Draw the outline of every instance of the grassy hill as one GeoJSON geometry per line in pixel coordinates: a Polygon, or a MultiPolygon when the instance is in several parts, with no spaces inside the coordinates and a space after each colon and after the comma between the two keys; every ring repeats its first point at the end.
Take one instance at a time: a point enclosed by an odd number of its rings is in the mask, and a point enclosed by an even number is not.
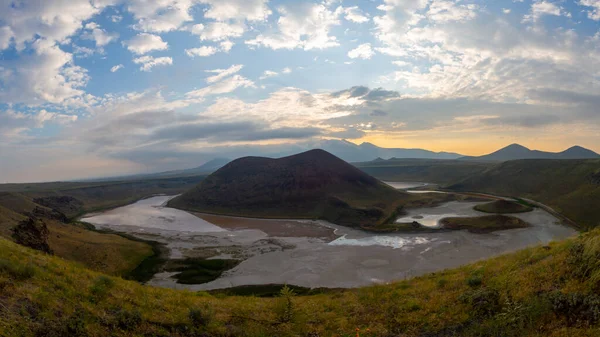
{"type": "Polygon", "coordinates": [[[277,298],[235,297],[148,287],[85,269],[71,262],[23,247],[0,238],[0,336],[168,336],[357,336],[417,336],[598,336],[600,305],[600,264],[596,257],[600,252],[600,232],[592,231],[580,237],[542,247],[536,247],[458,268],[390,284],[307,296],[294,296],[288,292],[277,298]]]}
{"type": "Polygon", "coordinates": [[[338,224],[356,227],[360,226],[367,227],[379,224],[387,220],[399,207],[410,200],[418,198],[394,189],[338,158],[322,150],[313,150],[296,155],[275,159],[255,157],[240,158],[228,164],[205,179],[197,186],[169,202],[169,206],[193,211],[255,217],[286,218],[316,218],[325,219],[338,224]]]}
{"type": "Polygon", "coordinates": [[[93,231],[72,221],[78,216],[84,213],[124,205],[153,194],[177,194],[193,186],[204,178],[203,176],[137,181],[103,182],[98,183],[82,182],[65,182],[22,184],[0,184],[0,236],[12,240],[12,229],[20,222],[33,215],[41,219],[49,231],[48,240],[49,247],[57,256],[77,262],[91,269],[114,275],[127,276],[146,259],[158,254],[153,246],[121,235],[93,231]]]}
{"type": "Polygon", "coordinates": [[[454,191],[473,191],[528,198],[544,203],[574,221],[583,228],[590,228],[600,225],[600,160],[517,160],[500,163],[460,181],[448,185],[447,188],[454,191]]]}
{"type": "Polygon", "coordinates": [[[482,172],[493,165],[492,163],[460,160],[442,160],[420,159],[391,159],[387,160],[377,160],[368,162],[354,163],[354,165],[363,171],[379,179],[386,181],[423,182],[441,184],[446,184],[453,183],[482,172]]]}

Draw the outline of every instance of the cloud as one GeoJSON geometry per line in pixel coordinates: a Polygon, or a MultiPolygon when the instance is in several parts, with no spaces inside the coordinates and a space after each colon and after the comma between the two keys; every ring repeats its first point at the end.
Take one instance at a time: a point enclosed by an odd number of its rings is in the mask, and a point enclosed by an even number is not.
{"type": "Polygon", "coordinates": [[[588,18],[592,19],[590,20],[600,21],[600,0],[579,0],[579,5],[587,7],[592,7],[590,8],[592,9],[587,11],[588,18]]]}
{"type": "Polygon", "coordinates": [[[197,24],[192,26],[187,29],[193,34],[198,36],[202,41],[206,40],[213,41],[222,41],[231,38],[235,38],[240,37],[244,34],[245,26],[241,23],[215,22],[211,22],[204,24],[197,24]]]}
{"type": "Polygon", "coordinates": [[[218,52],[219,51],[216,47],[210,46],[202,46],[197,48],[185,49],[185,53],[190,57],[201,56],[199,57],[204,57],[212,55],[218,52]]]}
{"type": "Polygon", "coordinates": [[[456,2],[447,0],[436,0],[431,3],[426,15],[428,20],[437,23],[445,23],[455,21],[463,21],[472,19],[476,17],[476,11],[479,7],[474,4],[458,5],[456,2]]]}
{"type": "Polygon", "coordinates": [[[218,21],[235,20],[264,21],[273,12],[267,7],[268,0],[200,0],[200,2],[209,5],[209,9],[204,14],[205,18],[213,19],[218,21]]]}
{"type": "Polygon", "coordinates": [[[282,69],[282,73],[284,74],[288,74],[292,72],[292,69],[288,67],[286,67],[282,69]]]}
{"type": "Polygon", "coordinates": [[[22,51],[25,47],[25,43],[34,41],[38,36],[50,41],[63,42],[82,27],[82,22],[88,20],[102,11],[105,6],[111,4],[110,1],[102,3],[98,2],[93,4],[88,0],[73,0],[71,1],[53,1],[19,2],[17,6],[14,1],[4,1],[0,3],[0,21],[4,27],[0,32],[0,47],[7,48],[8,36],[12,39],[17,49],[22,51]]]}
{"type": "Polygon", "coordinates": [[[353,59],[358,58],[365,59],[369,59],[375,54],[371,47],[370,43],[365,43],[360,45],[356,48],[348,52],[347,56],[353,59]]]}
{"type": "Polygon", "coordinates": [[[571,14],[561,7],[556,5],[556,4],[545,0],[539,1],[540,0],[533,2],[531,7],[530,14],[525,15],[523,19],[524,22],[537,22],[541,17],[550,15],[555,16],[564,16],[571,17],[571,14]]]}
{"type": "Polygon", "coordinates": [[[216,95],[233,92],[235,90],[241,87],[248,88],[255,87],[254,82],[242,76],[238,75],[234,75],[221,81],[200,89],[192,91],[186,93],[186,97],[191,98],[200,98],[211,95],[216,95]]]}
{"type": "Polygon", "coordinates": [[[358,6],[352,6],[354,7],[350,7],[344,8],[344,14],[345,14],[344,18],[349,21],[357,23],[364,23],[369,21],[370,20],[368,16],[367,16],[362,12],[358,6]]]}
{"type": "Polygon", "coordinates": [[[81,35],[81,38],[95,41],[96,46],[101,47],[106,45],[113,41],[117,40],[120,35],[117,33],[108,33],[97,24],[93,22],[89,22],[85,27],[86,31],[81,35]]]}
{"type": "Polygon", "coordinates": [[[168,50],[168,43],[162,40],[161,36],[145,33],[140,33],[135,36],[131,39],[122,43],[126,46],[128,50],[135,54],[142,55],[152,51],[159,50],[168,50]]]}
{"type": "Polygon", "coordinates": [[[260,34],[253,39],[244,42],[251,46],[264,46],[275,50],[282,49],[290,49],[301,48],[305,50],[322,49],[339,46],[336,36],[330,36],[330,30],[332,27],[340,24],[339,17],[343,11],[342,6],[332,11],[323,4],[301,3],[285,4],[277,9],[280,15],[277,23],[278,31],[273,33],[260,34]]]}
{"type": "Polygon", "coordinates": [[[31,44],[31,52],[23,55],[17,60],[3,61],[0,70],[0,101],[13,104],[22,103],[33,105],[40,105],[46,103],[74,105],[84,104],[89,97],[85,97],[85,93],[81,88],[88,84],[89,78],[87,70],[74,64],[72,54],[63,51],[51,41],[38,39],[31,44]]]}
{"type": "Polygon", "coordinates": [[[206,80],[207,83],[214,83],[219,81],[226,77],[234,74],[240,71],[243,67],[243,65],[239,64],[235,65],[233,65],[226,69],[222,69],[206,70],[206,72],[212,73],[216,73],[216,75],[208,77],[206,80]]]}
{"type": "Polygon", "coordinates": [[[274,77],[279,75],[280,74],[274,71],[269,70],[265,70],[260,78],[262,80],[270,77],[274,77]]]}
{"type": "Polygon", "coordinates": [[[141,64],[140,71],[150,72],[153,67],[159,66],[172,65],[173,61],[171,57],[161,57],[155,58],[151,56],[143,56],[136,58],[132,61],[136,64],[141,64]]]}
{"type": "Polygon", "coordinates": [[[131,0],[127,2],[127,10],[132,13],[134,18],[137,22],[134,26],[135,29],[147,32],[156,32],[158,33],[167,32],[179,29],[185,22],[192,21],[193,18],[190,12],[196,1],[194,0],[164,0],[158,1],[136,0],[131,0]]]}
{"type": "Polygon", "coordinates": [[[124,66],[123,64],[120,64],[116,65],[112,67],[111,67],[110,71],[114,73],[115,72],[116,72],[121,69],[125,67],[124,66]]]}
{"type": "Polygon", "coordinates": [[[185,49],[185,53],[190,57],[198,56],[203,57],[210,56],[219,52],[223,52],[228,53],[235,44],[228,40],[225,40],[220,42],[218,47],[212,46],[203,46],[196,48],[185,49]]]}

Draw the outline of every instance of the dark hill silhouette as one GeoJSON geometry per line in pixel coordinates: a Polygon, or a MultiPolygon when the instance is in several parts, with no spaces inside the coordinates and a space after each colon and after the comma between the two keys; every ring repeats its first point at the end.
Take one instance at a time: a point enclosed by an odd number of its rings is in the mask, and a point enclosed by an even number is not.
{"type": "Polygon", "coordinates": [[[588,149],[578,146],[574,146],[564,151],[558,153],[535,150],[531,150],[519,144],[512,144],[508,146],[489,154],[481,156],[475,156],[463,157],[459,159],[471,160],[492,161],[502,161],[526,159],[591,159],[600,158],[600,155],[588,149]]]}
{"type": "Polygon", "coordinates": [[[375,225],[385,221],[403,201],[411,197],[407,194],[396,190],[324,150],[311,150],[296,155],[275,159],[259,157],[246,157],[235,160],[215,172],[195,187],[169,202],[169,206],[194,211],[254,217],[299,218],[320,218],[342,225],[357,227],[375,225]]]}

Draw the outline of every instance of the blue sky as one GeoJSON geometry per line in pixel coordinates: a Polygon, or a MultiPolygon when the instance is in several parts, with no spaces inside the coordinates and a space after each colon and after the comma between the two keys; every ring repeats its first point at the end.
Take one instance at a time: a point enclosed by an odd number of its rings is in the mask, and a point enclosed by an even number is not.
{"type": "Polygon", "coordinates": [[[600,117],[597,108],[600,98],[600,0],[552,1],[414,0],[326,1],[210,0],[96,0],[12,1],[0,0],[0,182],[50,180],[173,169],[194,166],[219,155],[270,154],[317,146],[325,140],[346,139],[356,143],[367,141],[383,147],[415,147],[480,155],[516,141],[537,149],[559,151],[577,143],[600,152],[600,117]]]}

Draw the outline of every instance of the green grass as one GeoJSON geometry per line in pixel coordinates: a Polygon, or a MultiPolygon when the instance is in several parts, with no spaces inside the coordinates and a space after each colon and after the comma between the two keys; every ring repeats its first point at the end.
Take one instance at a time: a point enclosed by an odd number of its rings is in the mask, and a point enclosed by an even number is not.
{"type": "Polygon", "coordinates": [[[488,203],[475,205],[474,209],[481,212],[490,213],[500,214],[519,213],[529,212],[533,210],[533,207],[528,206],[520,202],[516,202],[502,199],[500,200],[496,200],[488,203]]]}
{"type": "MultiPolygon", "coordinates": [[[[600,267],[597,257],[600,253],[600,231],[592,231],[579,237],[541,247],[535,247],[461,267],[389,284],[303,296],[293,295],[268,297],[228,296],[227,292],[195,292],[155,288],[93,272],[73,263],[19,246],[7,240],[0,240],[0,336],[70,335],[103,336],[107,335],[126,336],[174,335],[179,336],[355,336],[358,328],[361,336],[596,336],[600,333],[597,316],[600,311],[599,289],[600,267]],[[30,268],[31,272],[14,271],[21,268],[30,268]]],[[[281,286],[268,289],[236,289],[233,293],[247,295],[253,292],[273,296],[281,286]]]]}
{"type": "Polygon", "coordinates": [[[518,218],[504,215],[485,215],[487,216],[475,217],[450,217],[441,219],[440,223],[443,229],[460,230],[465,229],[473,233],[488,233],[494,231],[530,227],[530,225],[526,222],[518,218]]]}

